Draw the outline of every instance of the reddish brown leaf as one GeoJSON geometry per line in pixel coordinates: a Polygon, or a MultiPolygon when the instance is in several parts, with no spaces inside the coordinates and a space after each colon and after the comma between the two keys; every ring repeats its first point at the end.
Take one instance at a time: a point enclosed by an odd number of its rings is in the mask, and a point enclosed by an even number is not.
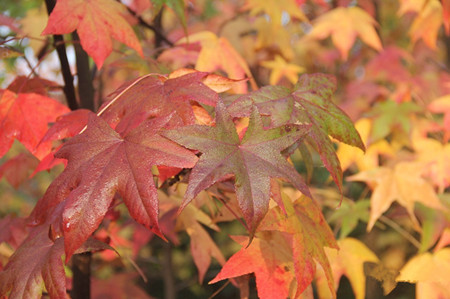
{"type": "Polygon", "coordinates": [[[56,140],[60,140],[65,138],[72,137],[79,133],[86,125],[88,121],[88,116],[91,111],[86,109],[77,109],[79,110],[72,111],[57,118],[56,121],[43,137],[41,142],[44,142],[56,140]]]}
{"type": "Polygon", "coordinates": [[[173,114],[170,122],[170,126],[175,126],[195,123],[195,116],[190,101],[197,102],[211,106],[215,106],[218,99],[218,94],[206,86],[203,82],[204,78],[208,76],[208,73],[199,72],[195,72],[171,79],[158,75],[149,75],[139,78],[133,82],[125,85],[120,88],[110,96],[110,100],[101,107],[100,113],[104,119],[114,127],[120,122],[117,128],[119,132],[131,129],[142,121],[150,117],[162,117],[173,114]]]}
{"type": "Polygon", "coordinates": [[[80,37],[80,41],[83,48],[93,59],[100,69],[104,61],[112,51],[112,37],[134,49],[142,56],[143,55],[141,46],[133,30],[124,17],[126,13],[126,9],[121,3],[110,0],[58,0],[49,18],[48,23],[42,34],[62,34],[71,33],[76,29],[80,37]]]}
{"type": "Polygon", "coordinates": [[[39,201],[31,217],[37,222],[42,221],[53,211],[53,207],[62,202],[64,206],[61,223],[55,223],[56,230],[60,224],[65,238],[66,259],[70,258],[73,253],[96,229],[105,215],[116,192],[121,195],[132,217],[140,223],[151,229],[157,234],[162,236],[158,223],[158,200],[151,170],[153,165],[164,165],[178,167],[193,167],[198,158],[189,151],[158,135],[158,131],[168,122],[169,117],[152,119],[143,123],[123,137],[113,130],[101,119],[95,116],[91,116],[85,132],[70,139],[57,153],[55,157],[68,159],[68,165],[64,172],[51,184],[43,198],[39,201]]]}
{"type": "Polygon", "coordinates": [[[34,93],[42,95],[46,97],[50,89],[58,87],[58,84],[52,81],[47,80],[39,77],[30,78],[23,76],[17,76],[11,84],[7,88],[7,89],[16,93],[34,93]]]}
{"type": "Polygon", "coordinates": [[[2,242],[6,242],[14,248],[18,247],[26,237],[28,232],[25,219],[23,218],[16,217],[11,214],[0,220],[0,245],[2,242]]]}
{"type": "Polygon", "coordinates": [[[70,111],[67,107],[52,99],[41,95],[31,93],[29,94],[22,93],[16,94],[8,90],[5,90],[0,93],[0,157],[4,155],[10,148],[15,138],[19,141],[32,153],[38,158],[42,158],[50,152],[51,147],[51,143],[47,142],[39,144],[39,142],[46,133],[48,123],[55,121],[58,116],[70,111]]]}
{"type": "Polygon", "coordinates": [[[261,117],[256,106],[252,111],[248,128],[244,137],[240,140],[232,120],[223,103],[219,102],[216,108],[216,127],[195,125],[183,127],[165,132],[165,136],[189,148],[198,149],[203,154],[190,175],[188,188],[183,202],[180,209],[184,208],[199,192],[222,180],[234,175],[237,198],[251,234],[255,232],[257,226],[267,212],[270,195],[270,178],[285,178],[305,194],[310,194],[308,188],[299,174],[285,159],[280,152],[304,136],[308,132],[309,125],[282,127],[264,130],[261,117]]]}

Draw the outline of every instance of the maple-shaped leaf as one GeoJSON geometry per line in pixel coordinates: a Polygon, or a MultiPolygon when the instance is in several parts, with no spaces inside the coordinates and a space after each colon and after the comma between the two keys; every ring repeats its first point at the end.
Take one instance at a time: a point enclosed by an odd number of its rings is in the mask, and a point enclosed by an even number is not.
{"type": "MultiPolygon", "coordinates": [[[[256,84],[246,62],[241,55],[237,52],[226,38],[217,36],[212,32],[208,31],[204,31],[193,34],[188,37],[179,40],[176,44],[193,43],[193,44],[198,43],[202,46],[194,69],[205,72],[214,72],[220,70],[225,71],[230,78],[237,79],[242,79],[246,77],[250,78],[250,82],[255,90],[256,88],[256,84]]],[[[247,87],[245,83],[242,83],[233,90],[243,93],[247,91],[247,87]]]]}
{"type": "Polygon", "coordinates": [[[39,143],[47,131],[49,122],[54,122],[59,115],[69,112],[68,108],[55,100],[48,97],[37,94],[29,93],[22,93],[16,94],[8,90],[4,90],[0,92],[0,158],[9,150],[15,138],[19,141],[34,155],[39,158],[42,158],[50,152],[51,148],[51,142],[39,143]]]}
{"type": "Polygon", "coordinates": [[[215,283],[221,280],[241,276],[247,274],[254,273],[256,278],[256,285],[258,293],[258,297],[262,299],[282,299],[289,297],[291,284],[295,279],[292,260],[292,251],[287,241],[283,237],[283,233],[274,231],[275,232],[259,232],[250,245],[248,245],[249,237],[237,236],[232,237],[234,241],[238,242],[243,247],[229,259],[215,278],[208,283],[215,283]]]}
{"type": "Polygon", "coordinates": [[[292,249],[294,266],[297,283],[297,295],[301,294],[311,283],[314,278],[317,261],[324,269],[330,291],[334,294],[333,278],[328,260],[323,247],[338,248],[332,232],[325,220],[319,206],[310,198],[303,196],[293,202],[283,194],[284,211],[278,206],[271,209],[261,224],[259,230],[281,231],[288,234],[286,237],[292,249]]]}
{"type": "Polygon", "coordinates": [[[141,46],[133,30],[124,17],[126,13],[126,9],[121,3],[111,0],[58,0],[49,18],[48,23],[42,34],[63,34],[70,33],[77,30],[80,38],[81,45],[86,52],[92,57],[98,68],[101,68],[105,60],[113,50],[112,37],[134,49],[142,56],[143,54],[141,46]]]}
{"type": "Polygon", "coordinates": [[[261,117],[256,106],[252,111],[249,124],[244,137],[240,141],[232,118],[227,111],[223,103],[219,102],[216,108],[216,127],[195,125],[183,127],[165,132],[165,136],[189,148],[198,150],[203,153],[199,161],[193,169],[189,178],[189,184],[181,208],[185,207],[199,192],[211,186],[216,182],[229,178],[230,175],[234,175],[236,192],[240,207],[252,235],[257,226],[267,212],[270,195],[270,178],[283,178],[289,181],[304,194],[310,195],[308,188],[299,174],[286,160],[280,152],[302,138],[308,130],[308,125],[281,127],[264,130],[261,117]]]}
{"type": "Polygon", "coordinates": [[[47,96],[49,90],[59,88],[59,85],[55,82],[44,79],[39,77],[29,78],[25,76],[18,76],[8,85],[7,89],[16,93],[34,93],[42,95],[47,96]]]}
{"type": "Polygon", "coordinates": [[[297,83],[298,79],[298,74],[305,72],[306,69],[298,65],[286,62],[280,55],[276,55],[274,60],[270,61],[262,61],[261,65],[272,70],[271,71],[269,82],[272,85],[276,85],[280,81],[282,77],[285,77],[293,84],[297,83]]]}
{"type": "Polygon", "coordinates": [[[93,233],[104,217],[116,192],[120,194],[132,217],[138,222],[151,229],[157,234],[162,236],[158,224],[158,200],[151,169],[153,165],[163,165],[183,168],[188,167],[193,167],[198,158],[193,153],[160,136],[157,132],[168,122],[170,117],[152,119],[143,123],[124,136],[120,135],[109,127],[105,121],[91,114],[87,128],[83,133],[72,138],[57,152],[56,157],[68,159],[68,165],[62,174],[54,180],[47,190],[44,196],[37,204],[33,212],[32,218],[36,222],[42,221],[53,211],[53,207],[64,201],[61,223],[55,223],[55,229],[63,231],[65,240],[66,260],[93,233]]]}
{"type": "MultiPolygon", "coordinates": [[[[356,299],[364,299],[366,296],[366,276],[364,273],[364,263],[369,262],[378,263],[379,261],[376,255],[359,240],[351,238],[346,238],[338,241],[339,250],[329,248],[325,248],[326,253],[331,265],[336,288],[338,286],[342,276],[343,275],[347,276],[351,284],[356,299]]],[[[325,289],[319,289],[320,298],[329,298],[333,295],[328,293],[328,289],[324,288],[325,289]]],[[[322,283],[319,281],[324,279],[324,277],[318,277],[319,285],[322,283]]]]}
{"type": "Polygon", "coordinates": [[[72,137],[79,133],[86,125],[88,121],[88,116],[91,111],[86,109],[77,109],[66,114],[62,115],[57,118],[55,122],[52,126],[46,133],[43,137],[41,142],[44,142],[56,140],[61,140],[65,138],[72,137]]]}
{"type": "Polygon", "coordinates": [[[123,131],[129,130],[136,126],[142,121],[150,117],[163,117],[169,115],[173,115],[170,121],[174,126],[194,124],[196,119],[191,102],[196,102],[212,106],[215,106],[218,99],[218,94],[204,84],[203,81],[209,74],[204,72],[195,72],[170,79],[160,75],[147,75],[139,78],[130,83],[126,84],[109,96],[110,100],[106,102],[100,109],[99,114],[109,123],[115,127],[120,121],[121,123],[116,130],[123,131]]]}
{"type": "Polygon", "coordinates": [[[28,235],[28,230],[26,220],[23,218],[16,217],[12,214],[10,214],[0,220],[0,244],[6,242],[12,246],[13,248],[17,248],[28,235]]]}
{"type": "Polygon", "coordinates": [[[413,162],[400,162],[392,168],[384,167],[380,167],[359,173],[347,178],[351,181],[366,181],[372,189],[370,218],[367,228],[368,232],[372,229],[376,221],[390,206],[395,200],[405,208],[413,221],[419,228],[418,222],[414,213],[414,206],[415,202],[419,202],[429,207],[439,209],[445,209],[441,203],[430,183],[425,180],[421,176],[425,169],[423,163],[413,162]]]}
{"type": "Polygon", "coordinates": [[[340,52],[344,60],[348,58],[348,53],[354,43],[357,36],[359,36],[364,43],[379,51],[382,49],[382,45],[377,33],[374,28],[376,22],[369,14],[359,7],[354,6],[352,7],[338,7],[323,14],[313,21],[313,29],[306,38],[323,39],[330,36],[334,44],[340,52]]]}
{"type": "Polygon", "coordinates": [[[252,105],[256,105],[261,114],[270,116],[271,126],[275,127],[286,124],[310,124],[311,128],[308,133],[307,140],[318,151],[325,166],[340,189],[342,188],[342,170],[332,142],[328,135],[340,141],[350,145],[365,149],[360,137],[349,117],[337,106],[331,101],[331,97],[336,87],[335,77],[321,74],[313,74],[311,75],[302,75],[292,90],[281,86],[268,86],[235,99],[228,109],[231,115],[241,117],[249,115],[252,105]]]}
{"type": "Polygon", "coordinates": [[[29,235],[11,257],[7,265],[0,274],[0,297],[5,295],[10,291],[9,298],[13,299],[26,298],[41,298],[44,285],[51,298],[66,298],[66,279],[63,264],[62,256],[64,252],[64,244],[62,238],[58,238],[53,242],[48,235],[48,225],[41,225],[32,229],[29,235]]]}
{"type": "Polygon", "coordinates": [[[413,102],[407,102],[397,103],[391,100],[389,100],[378,104],[370,110],[370,116],[374,117],[370,141],[377,141],[386,137],[395,130],[399,130],[404,133],[409,133],[411,126],[411,122],[410,118],[413,113],[421,111],[423,109],[413,102]]]}
{"type": "Polygon", "coordinates": [[[417,14],[413,22],[409,31],[413,44],[421,38],[430,48],[435,49],[438,32],[442,24],[443,10],[442,6],[439,0],[402,0],[399,10],[399,15],[402,15],[407,12],[416,12],[417,14]]]}
{"type": "Polygon", "coordinates": [[[450,248],[442,248],[432,253],[428,252],[417,255],[410,259],[406,265],[400,270],[400,274],[397,278],[397,281],[413,283],[416,283],[416,298],[421,299],[430,298],[434,299],[445,298],[449,298],[450,294],[448,287],[450,281],[447,273],[450,271],[450,248]]]}

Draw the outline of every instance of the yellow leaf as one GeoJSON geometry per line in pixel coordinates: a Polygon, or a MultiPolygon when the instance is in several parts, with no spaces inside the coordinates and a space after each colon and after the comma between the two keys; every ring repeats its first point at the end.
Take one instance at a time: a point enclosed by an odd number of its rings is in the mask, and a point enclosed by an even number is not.
{"type": "Polygon", "coordinates": [[[22,26],[22,30],[26,36],[33,37],[29,41],[29,46],[33,49],[34,53],[38,53],[45,43],[45,38],[41,38],[41,33],[45,27],[47,23],[48,18],[48,14],[44,5],[39,8],[34,8],[27,11],[26,15],[20,22],[22,26]]]}
{"type": "Polygon", "coordinates": [[[360,8],[356,7],[338,7],[322,15],[313,21],[313,28],[309,35],[310,38],[319,39],[323,39],[330,36],[334,44],[340,52],[344,60],[348,58],[348,53],[354,43],[357,36],[359,36],[364,43],[379,51],[382,49],[381,42],[374,28],[377,23],[369,14],[360,8]]]}
{"type": "Polygon", "coordinates": [[[387,210],[394,201],[405,207],[415,225],[419,226],[418,222],[414,214],[414,206],[415,202],[420,202],[428,207],[440,209],[446,209],[439,200],[432,186],[425,180],[421,176],[425,168],[423,163],[413,162],[400,162],[392,168],[385,167],[381,167],[356,174],[347,179],[351,181],[365,181],[373,190],[371,198],[371,206],[370,217],[367,230],[370,231],[378,218],[387,210]]]}
{"type": "MultiPolygon", "coordinates": [[[[258,89],[253,79],[249,68],[247,64],[240,54],[236,51],[226,38],[222,37],[218,37],[213,33],[209,31],[203,31],[189,36],[189,38],[183,38],[177,42],[177,44],[190,43],[200,43],[201,48],[195,68],[199,71],[212,72],[219,70],[224,70],[231,79],[243,79],[247,76],[250,80],[253,89],[258,89]]],[[[232,89],[239,93],[246,93],[247,89],[246,83],[242,82],[232,89]]]]}
{"type": "Polygon", "coordinates": [[[413,139],[413,146],[417,153],[418,157],[418,161],[423,162],[426,166],[426,170],[425,174],[432,180],[435,185],[439,187],[439,192],[442,193],[446,187],[450,186],[450,144],[446,144],[444,145],[436,140],[428,138],[419,138],[417,137],[413,139]]]}
{"type": "Polygon", "coordinates": [[[434,253],[425,252],[414,257],[400,270],[400,274],[397,278],[398,281],[417,283],[416,290],[416,299],[445,298],[449,298],[450,294],[448,287],[450,284],[450,248],[443,248],[434,253]]]}
{"type": "MultiPolygon", "coordinates": [[[[343,274],[348,278],[352,286],[356,299],[364,299],[365,295],[366,277],[364,273],[364,262],[371,262],[378,263],[379,261],[376,255],[359,240],[351,238],[346,238],[338,241],[339,251],[337,250],[325,247],[326,253],[331,265],[336,288],[339,284],[340,280],[343,274]]],[[[330,298],[325,289],[320,287],[319,292],[319,298],[330,298]]],[[[318,282],[319,286],[322,283],[323,277],[319,277],[318,282]]]]}
{"type": "Polygon", "coordinates": [[[303,67],[293,64],[289,63],[280,56],[276,55],[274,60],[270,61],[265,61],[261,63],[262,66],[271,69],[270,82],[271,85],[276,85],[284,76],[294,85],[298,80],[298,74],[307,71],[303,67]]]}
{"type": "Polygon", "coordinates": [[[290,16],[298,19],[302,21],[307,21],[307,18],[297,4],[295,0],[263,0],[265,1],[257,0],[248,0],[243,8],[245,10],[250,9],[250,15],[255,16],[262,13],[266,15],[270,18],[270,22],[276,27],[283,24],[283,14],[286,14],[290,16]]]}
{"type": "Polygon", "coordinates": [[[372,120],[365,118],[359,120],[355,123],[355,127],[359,133],[364,144],[366,144],[366,153],[355,147],[343,143],[339,143],[339,147],[337,153],[339,159],[341,163],[342,170],[344,171],[354,163],[355,163],[360,171],[363,171],[375,168],[379,166],[379,155],[382,154],[389,156],[394,156],[394,151],[387,141],[384,138],[374,143],[368,145],[369,136],[372,129],[372,120]]]}
{"type": "Polygon", "coordinates": [[[421,10],[411,26],[409,33],[412,39],[413,43],[417,42],[420,39],[424,39],[423,40],[427,46],[433,49],[437,48],[436,47],[436,41],[439,29],[442,23],[442,6],[438,0],[430,0],[426,2],[426,6],[421,10]]]}

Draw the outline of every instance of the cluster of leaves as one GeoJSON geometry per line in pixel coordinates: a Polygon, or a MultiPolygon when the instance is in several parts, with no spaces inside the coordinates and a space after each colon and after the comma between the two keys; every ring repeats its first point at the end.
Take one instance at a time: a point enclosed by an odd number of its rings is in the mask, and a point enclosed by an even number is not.
{"type": "MultiPolygon", "coordinates": [[[[210,284],[226,279],[239,288],[242,299],[249,297],[253,276],[259,298],[313,298],[313,286],[319,298],[334,298],[343,274],[348,278],[356,298],[365,298],[369,276],[380,281],[385,295],[396,290],[397,282],[416,283],[416,298],[449,298],[448,284],[450,231],[449,197],[450,173],[449,56],[445,63],[439,58],[450,52],[450,2],[446,0],[358,1],[262,1],[165,1],[131,0],[123,3],[111,0],[48,0],[44,11],[38,2],[21,10],[10,1],[0,22],[8,28],[0,53],[7,58],[0,97],[0,157],[5,157],[0,172],[13,187],[22,188],[47,170],[52,178],[44,193],[34,192],[32,197],[38,200],[15,217],[12,206],[0,211],[0,296],[38,298],[45,292],[52,298],[65,298],[72,285],[70,269],[74,255],[93,251],[98,266],[107,261],[119,261],[126,268],[132,268],[157,241],[153,235],[178,246],[184,233],[189,236],[189,244],[200,282],[211,276],[210,284]],[[240,250],[227,250],[217,241],[227,223],[242,225],[229,231],[240,250]],[[74,47],[78,85],[76,91],[65,51],[74,47]],[[211,255],[222,267],[219,273],[210,274],[211,255]],[[54,67],[50,53],[56,48],[61,66],[54,67]],[[35,54],[20,53],[24,39],[35,54]],[[320,161],[331,178],[313,167],[320,161]],[[64,87],[57,83],[59,70],[63,71],[64,87]],[[68,106],[55,99],[64,95],[68,106]],[[24,61],[29,69],[21,77],[24,61]],[[97,90],[88,99],[87,89],[97,90]],[[99,106],[95,113],[84,108],[99,106]]],[[[122,292],[108,293],[108,283],[93,277],[92,297],[120,295],[143,298],[149,297],[140,289],[119,282],[134,277],[130,270],[110,275],[109,283],[122,292]]]]}

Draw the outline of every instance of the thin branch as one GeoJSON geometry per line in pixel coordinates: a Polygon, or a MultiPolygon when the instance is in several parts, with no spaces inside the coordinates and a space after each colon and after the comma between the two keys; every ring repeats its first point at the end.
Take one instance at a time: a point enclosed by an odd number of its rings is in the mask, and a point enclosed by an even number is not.
{"type": "MultiPolygon", "coordinates": [[[[78,109],[78,105],[74,86],[73,81],[73,76],[71,72],[69,63],[67,57],[66,49],[64,45],[64,39],[62,35],[53,35],[54,43],[61,65],[61,69],[63,78],[65,83],[63,90],[67,100],[68,105],[71,110],[75,110],[78,109]]],[[[55,0],[45,0],[46,5],[49,16],[50,15],[55,5],[55,0]]]]}
{"type": "Polygon", "coordinates": [[[208,298],[208,299],[212,299],[220,293],[230,282],[230,280],[229,280],[218,289],[209,297],[208,298]]]}
{"type": "Polygon", "coordinates": [[[380,221],[387,225],[396,231],[412,244],[417,248],[419,249],[421,245],[420,246],[420,242],[416,239],[408,232],[395,222],[383,215],[382,214],[379,218],[379,222],[380,221]]]}
{"type": "MultiPolygon", "coordinates": [[[[174,45],[159,29],[159,28],[148,23],[140,16],[134,11],[130,8],[124,4],[124,5],[127,9],[129,13],[137,19],[140,25],[153,31],[157,39],[158,39],[165,42],[166,43],[171,47],[175,46],[174,45]]],[[[116,0],[119,2],[123,4],[120,0],[116,0]]]]}

